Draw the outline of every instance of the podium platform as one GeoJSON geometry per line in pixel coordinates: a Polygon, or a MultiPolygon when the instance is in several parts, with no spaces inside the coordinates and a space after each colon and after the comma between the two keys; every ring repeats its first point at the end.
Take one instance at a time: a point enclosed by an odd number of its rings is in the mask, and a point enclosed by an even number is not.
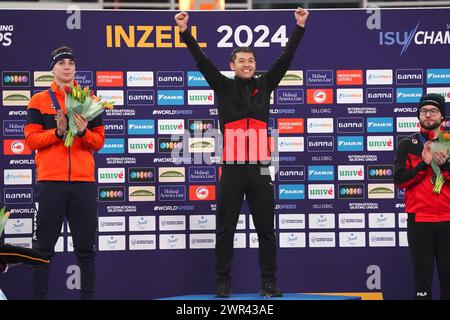
{"type": "Polygon", "coordinates": [[[291,293],[286,293],[281,297],[265,297],[255,293],[253,294],[233,294],[228,298],[218,298],[214,295],[210,294],[206,295],[186,295],[170,297],[162,298],[157,300],[228,300],[260,300],[264,301],[279,300],[361,300],[361,297],[356,295],[355,296],[322,294],[313,294],[291,293]]]}

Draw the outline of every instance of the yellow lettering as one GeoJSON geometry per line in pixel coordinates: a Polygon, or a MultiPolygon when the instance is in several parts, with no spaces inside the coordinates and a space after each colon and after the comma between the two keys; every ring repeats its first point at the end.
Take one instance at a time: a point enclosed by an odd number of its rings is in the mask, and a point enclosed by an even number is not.
{"type": "Polygon", "coordinates": [[[107,25],[106,28],[106,35],[107,47],[110,48],[112,47],[112,27],[111,25],[107,25]]]}
{"type": "Polygon", "coordinates": [[[130,26],[128,27],[129,31],[128,30],[129,37],[123,28],[121,27],[123,26],[117,26],[116,24],[115,29],[115,47],[121,47],[121,38],[123,39],[127,47],[135,47],[135,43],[134,26],[130,26]]]}
{"type": "Polygon", "coordinates": [[[153,30],[154,27],[152,26],[137,26],[137,30],[140,31],[144,31],[144,33],[140,39],[137,45],[138,48],[152,48],[154,47],[154,43],[151,42],[147,43],[146,41],[153,30]]]}
{"type": "MultiPolygon", "coordinates": [[[[192,26],[191,29],[191,33],[193,37],[197,40],[197,28],[196,26],[192,26]]],[[[205,48],[207,47],[207,43],[199,42],[198,43],[199,47],[201,48],[205,48]]]]}
{"type": "Polygon", "coordinates": [[[158,48],[170,48],[172,47],[172,43],[170,42],[163,42],[164,38],[165,39],[171,40],[172,38],[171,34],[165,33],[162,32],[167,31],[171,32],[172,31],[172,27],[170,26],[157,26],[156,29],[156,43],[158,48]]]}

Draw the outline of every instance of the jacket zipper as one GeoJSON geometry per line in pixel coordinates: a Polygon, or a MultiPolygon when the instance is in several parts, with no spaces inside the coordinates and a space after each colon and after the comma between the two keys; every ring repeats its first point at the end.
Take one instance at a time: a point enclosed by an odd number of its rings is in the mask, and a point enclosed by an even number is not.
{"type": "Polygon", "coordinates": [[[68,177],[68,181],[71,182],[71,156],[70,151],[71,147],[68,147],[69,164],[68,177]]]}

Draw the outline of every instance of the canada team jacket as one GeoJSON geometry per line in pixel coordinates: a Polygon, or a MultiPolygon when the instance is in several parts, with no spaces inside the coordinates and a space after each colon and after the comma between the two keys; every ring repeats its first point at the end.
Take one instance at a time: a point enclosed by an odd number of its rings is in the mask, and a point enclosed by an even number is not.
{"type": "MultiPolygon", "coordinates": [[[[56,122],[55,118],[57,111],[53,105],[49,92],[46,90],[33,95],[28,105],[28,109],[27,122],[25,128],[25,141],[31,150],[36,150],[35,161],[37,172],[37,181],[95,181],[94,171],[95,167],[93,155],[93,151],[97,151],[104,145],[104,128],[101,114],[89,122],[85,134],[81,137],[76,137],[72,146],[69,148],[64,147],[64,141],[56,136],[56,122]]],[[[53,81],[51,88],[63,112],[66,114],[65,101],[65,92],[61,89],[53,81]]]]}
{"type": "Polygon", "coordinates": [[[424,134],[417,133],[400,141],[395,161],[394,172],[394,180],[399,188],[405,188],[405,209],[407,213],[415,213],[415,222],[433,222],[450,221],[450,185],[449,162],[441,167],[441,171],[446,180],[441,190],[440,194],[433,193],[433,186],[431,179],[434,175],[432,167],[424,162],[422,158],[423,145],[422,140],[427,142],[428,138],[424,134]]]}
{"type": "Polygon", "coordinates": [[[270,97],[271,93],[277,86],[289,68],[295,52],[303,36],[305,29],[297,25],[295,30],[291,36],[286,47],[274,65],[263,75],[249,79],[241,79],[236,77],[231,79],[223,75],[202,51],[196,41],[187,29],[180,34],[197,63],[197,67],[216,94],[218,101],[218,109],[221,131],[223,133],[224,143],[222,157],[223,162],[231,163],[235,162],[264,161],[270,160],[270,149],[267,131],[269,116],[270,97]]]}

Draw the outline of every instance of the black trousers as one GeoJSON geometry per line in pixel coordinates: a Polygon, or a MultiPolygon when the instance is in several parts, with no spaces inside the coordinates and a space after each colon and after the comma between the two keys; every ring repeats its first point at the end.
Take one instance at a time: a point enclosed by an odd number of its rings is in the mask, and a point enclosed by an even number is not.
{"type": "Polygon", "coordinates": [[[234,236],[238,219],[245,195],[248,202],[253,219],[259,242],[259,258],[262,280],[275,280],[276,264],[276,243],[274,229],[274,191],[270,176],[268,173],[268,168],[257,164],[230,164],[223,167],[218,196],[218,222],[216,238],[216,263],[215,267],[217,280],[229,280],[229,276],[233,257],[233,250],[234,236]],[[267,174],[261,174],[261,170],[265,171],[267,174]]]}
{"type": "MultiPolygon", "coordinates": [[[[54,256],[54,247],[58,239],[65,216],[68,221],[74,245],[74,249],[81,274],[81,299],[93,299],[95,287],[95,267],[97,219],[96,186],[91,182],[81,182],[45,181],[37,183],[36,192],[36,198],[37,208],[34,222],[35,226],[32,243],[32,248],[43,254],[45,258],[50,259],[54,256]]],[[[45,265],[32,267],[32,285],[34,299],[45,299],[48,291],[49,267],[45,265]]]]}
{"type": "Polygon", "coordinates": [[[433,277],[434,261],[436,262],[440,286],[440,299],[446,300],[450,300],[450,221],[444,222],[415,222],[415,214],[408,214],[407,230],[409,247],[414,269],[414,274],[416,295],[416,299],[423,299],[427,300],[432,299],[432,281],[433,277]]]}

